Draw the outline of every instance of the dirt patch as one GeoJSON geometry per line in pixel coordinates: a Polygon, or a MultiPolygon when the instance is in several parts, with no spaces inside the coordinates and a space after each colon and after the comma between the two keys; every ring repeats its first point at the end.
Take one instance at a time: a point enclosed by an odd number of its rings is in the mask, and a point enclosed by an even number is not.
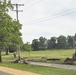
{"type": "Polygon", "coordinates": [[[4,67],[0,66],[0,71],[1,71],[12,74],[13,75],[41,75],[39,74],[33,73],[31,72],[23,71],[15,69],[4,67]]]}

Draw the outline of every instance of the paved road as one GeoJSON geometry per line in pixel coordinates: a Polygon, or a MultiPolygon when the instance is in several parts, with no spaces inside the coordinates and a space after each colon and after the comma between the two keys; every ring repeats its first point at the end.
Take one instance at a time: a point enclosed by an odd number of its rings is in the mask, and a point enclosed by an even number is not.
{"type": "Polygon", "coordinates": [[[0,71],[0,75],[13,75],[11,74],[10,74],[0,71]]]}
{"type": "Polygon", "coordinates": [[[76,66],[74,65],[70,65],[58,64],[47,63],[41,62],[30,62],[31,65],[44,66],[50,67],[61,68],[67,69],[76,70],[76,66]]]}

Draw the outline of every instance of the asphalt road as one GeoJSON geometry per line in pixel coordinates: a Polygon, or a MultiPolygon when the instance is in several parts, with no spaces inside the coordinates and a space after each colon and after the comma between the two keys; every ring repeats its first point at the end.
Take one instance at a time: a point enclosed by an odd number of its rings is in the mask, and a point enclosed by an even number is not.
{"type": "Polygon", "coordinates": [[[13,75],[11,74],[10,74],[0,71],[0,75],[13,75]]]}

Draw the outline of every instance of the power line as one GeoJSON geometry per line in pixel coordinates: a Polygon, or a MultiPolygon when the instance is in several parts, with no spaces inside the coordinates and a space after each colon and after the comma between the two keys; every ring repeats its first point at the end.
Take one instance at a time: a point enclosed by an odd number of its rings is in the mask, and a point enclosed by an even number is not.
{"type": "MultiPolygon", "coordinates": [[[[34,3],[29,6],[25,7],[27,8],[31,7],[41,2],[42,1],[44,0],[40,0],[34,3]]],[[[29,4],[30,4],[30,3],[29,2],[29,4]]]]}
{"type": "Polygon", "coordinates": [[[27,3],[31,0],[26,0],[25,3],[27,3]]]}
{"type": "MultiPolygon", "coordinates": [[[[28,1],[24,1],[25,5],[25,6],[31,3],[33,1],[31,0],[26,0],[28,1]]],[[[20,0],[19,4],[21,2],[20,0]]]]}
{"type": "Polygon", "coordinates": [[[44,0],[35,1],[37,0],[26,0],[28,1],[24,1],[26,9],[27,8],[31,7],[37,4],[42,1],[44,0]]]}
{"type": "Polygon", "coordinates": [[[57,18],[63,16],[68,15],[72,13],[76,12],[76,10],[75,10],[76,8],[74,8],[73,9],[74,11],[71,10],[67,10],[66,12],[55,14],[55,15],[42,18],[36,20],[32,20],[32,21],[25,23],[28,24],[32,24],[41,22],[46,21],[48,20],[57,18]]]}
{"type": "MultiPolygon", "coordinates": [[[[18,12],[23,12],[23,10],[18,10],[18,6],[24,6],[24,4],[11,4],[15,6],[16,6],[16,10],[12,10],[15,11],[16,11],[16,16],[18,22],[18,12]]],[[[33,6],[37,4],[42,1],[44,0],[40,0],[27,7],[28,8],[33,6]]],[[[27,4],[29,1],[29,4],[34,0],[28,1],[28,0],[26,1],[26,5],[29,5],[27,4]]]]}

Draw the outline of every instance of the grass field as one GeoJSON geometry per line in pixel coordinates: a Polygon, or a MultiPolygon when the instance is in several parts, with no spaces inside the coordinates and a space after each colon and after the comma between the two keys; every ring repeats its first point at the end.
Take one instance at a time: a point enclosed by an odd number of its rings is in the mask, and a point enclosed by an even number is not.
{"type": "MultiPolygon", "coordinates": [[[[60,63],[61,62],[62,63],[67,57],[72,58],[72,56],[75,51],[75,49],[71,49],[69,50],[54,50],[40,51],[32,51],[30,52],[30,56],[29,58],[29,53],[24,51],[25,52],[21,52],[21,54],[20,52],[21,58],[26,57],[28,57],[29,60],[42,61],[46,61],[47,58],[59,58],[60,60],[61,61],[56,61],[53,63],[57,62],[55,63],[60,63]],[[45,57],[45,59],[40,59],[43,57],[45,57]]],[[[11,53],[8,55],[6,56],[3,52],[2,57],[4,59],[14,59],[13,54],[11,53]]],[[[49,61],[52,62],[54,61],[49,61]]]]}
{"type": "MultiPolygon", "coordinates": [[[[22,64],[8,63],[0,63],[1,66],[4,66],[18,69],[32,72],[38,73],[44,75],[76,75],[76,71],[72,70],[61,69],[57,68],[51,68],[45,67],[35,66],[23,64],[22,64]]],[[[30,56],[29,58],[29,53],[27,52],[21,52],[21,58],[24,57],[28,57],[30,61],[31,60],[37,60],[35,61],[40,60],[41,60],[41,57],[52,58],[60,58],[61,60],[57,62],[55,61],[51,63],[62,63],[67,57],[72,58],[72,56],[75,51],[76,50],[70,49],[72,50],[52,50],[48,51],[50,50],[44,51],[32,51],[30,52],[30,56]]],[[[11,53],[8,54],[10,55],[5,55],[4,51],[2,54],[2,58],[5,60],[9,59],[7,60],[12,59],[10,60],[14,59],[13,54],[11,53]]]]}
{"type": "MultiPolygon", "coordinates": [[[[70,49],[72,50],[53,50],[41,51],[31,51],[30,56],[35,57],[44,57],[42,56],[47,57],[53,57],[62,58],[71,57],[75,51],[76,50],[70,49]]],[[[21,55],[23,58],[24,56],[28,57],[29,53],[28,55],[28,52],[22,52],[21,55]]]]}

